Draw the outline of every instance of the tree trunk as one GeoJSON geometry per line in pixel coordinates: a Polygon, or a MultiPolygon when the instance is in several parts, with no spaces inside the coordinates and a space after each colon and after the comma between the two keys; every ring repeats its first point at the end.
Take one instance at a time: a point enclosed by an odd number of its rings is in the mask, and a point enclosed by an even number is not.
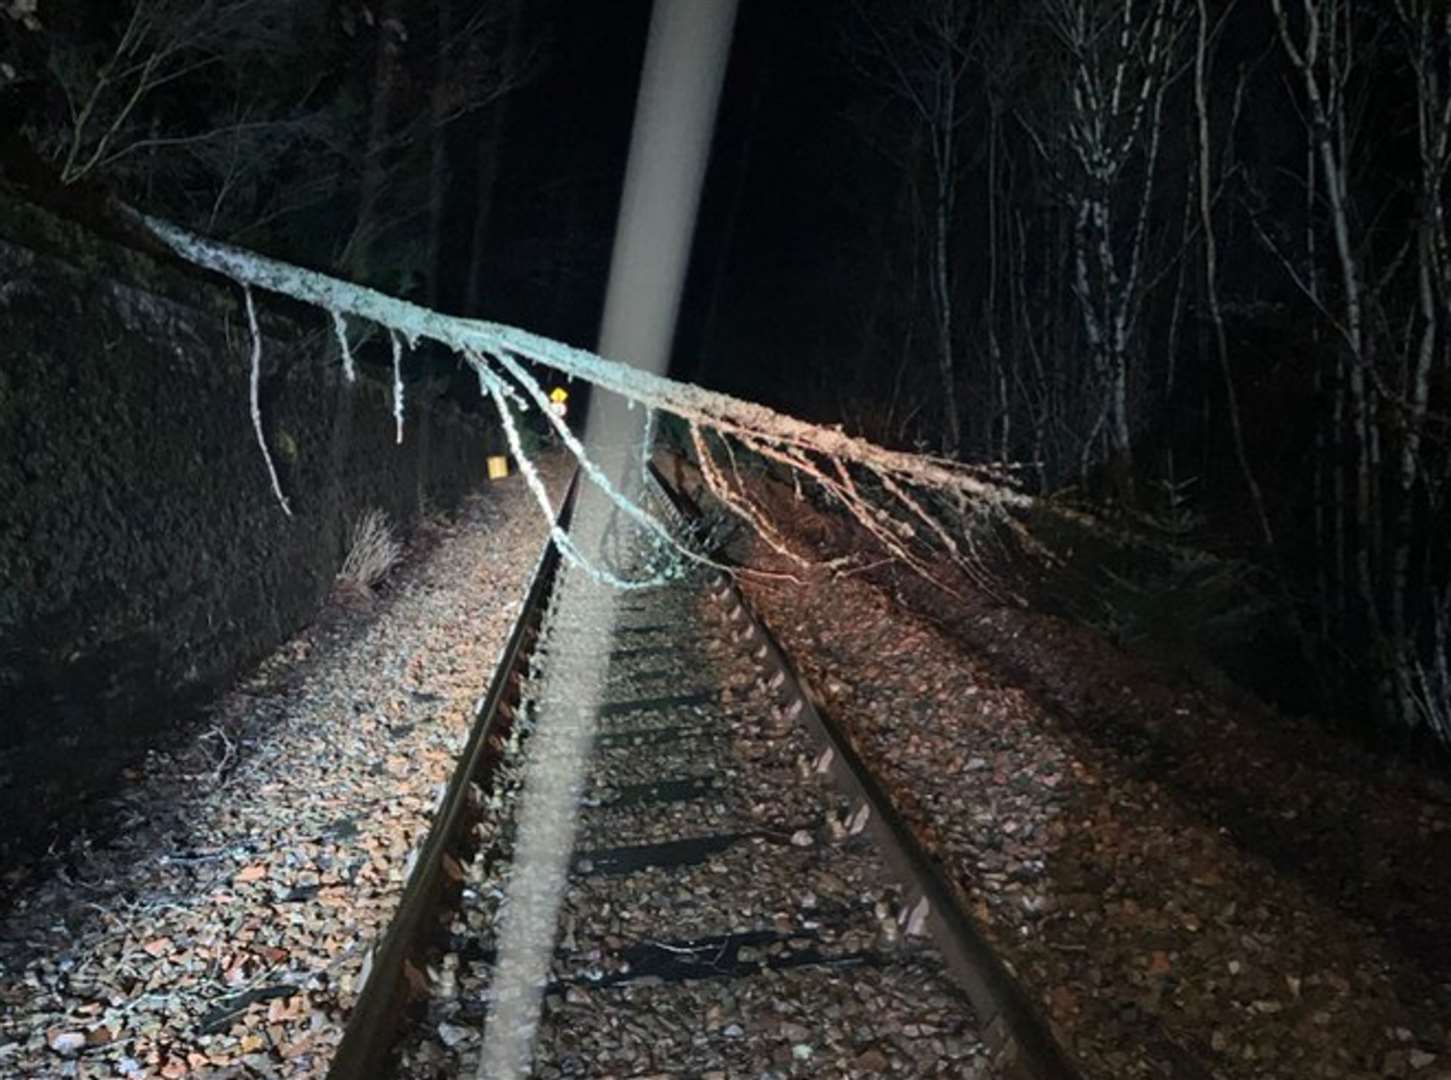
{"type": "Polygon", "coordinates": [[[446,47],[452,32],[452,0],[435,0],[437,15],[436,25],[439,52],[431,103],[429,199],[426,250],[424,261],[426,278],[425,287],[428,307],[441,307],[441,285],[442,277],[441,254],[444,216],[448,185],[448,133],[446,123],[446,91],[451,79],[449,52],[446,47]]]}
{"type": "Polygon", "coordinates": [[[1210,26],[1210,16],[1206,0],[1198,0],[1198,29],[1196,46],[1194,91],[1197,124],[1198,174],[1198,194],[1200,222],[1203,233],[1205,288],[1214,332],[1216,351],[1225,385],[1227,411],[1232,439],[1241,473],[1249,493],[1266,549],[1273,551],[1275,540],[1262,492],[1249,460],[1242,430],[1238,396],[1230,360],[1223,315],[1218,288],[1218,249],[1211,204],[1212,182],[1210,130],[1208,113],[1207,72],[1210,26]]]}
{"type": "MultiPolygon", "coordinates": [[[[460,308],[465,314],[479,314],[484,286],[485,267],[502,144],[512,95],[505,94],[491,106],[484,134],[477,146],[477,169],[475,177],[475,204],[465,288],[460,308]]],[[[523,0],[511,0],[508,38],[504,60],[505,69],[512,71],[517,64],[522,41],[523,0]]]]}
{"type": "Polygon", "coordinates": [[[956,396],[955,363],[953,353],[953,310],[949,267],[950,217],[950,178],[946,174],[946,166],[939,166],[935,193],[933,255],[934,304],[936,319],[938,365],[943,406],[944,428],[940,447],[945,457],[956,458],[961,448],[960,418],[956,396]]]}
{"type": "Polygon", "coordinates": [[[356,280],[367,282],[371,271],[371,252],[376,239],[386,178],[386,154],[391,116],[391,105],[399,68],[397,54],[400,43],[395,39],[397,0],[381,0],[377,14],[376,37],[368,129],[360,163],[360,182],[354,228],[340,258],[340,266],[356,280]]]}
{"type": "Polygon", "coordinates": [[[998,157],[1001,123],[997,103],[990,104],[991,111],[988,132],[988,164],[986,188],[988,243],[988,290],[985,312],[989,356],[997,393],[998,420],[989,431],[995,430],[995,453],[1004,464],[1010,459],[1012,450],[1012,418],[1006,366],[998,330],[998,284],[1000,272],[999,244],[1001,231],[998,197],[998,157]]]}

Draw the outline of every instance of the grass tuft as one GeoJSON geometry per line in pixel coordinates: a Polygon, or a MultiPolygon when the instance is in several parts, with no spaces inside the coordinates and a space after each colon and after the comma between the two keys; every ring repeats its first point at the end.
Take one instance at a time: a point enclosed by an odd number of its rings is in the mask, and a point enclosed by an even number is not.
{"type": "Polygon", "coordinates": [[[381,509],[371,508],[356,521],[353,528],[350,547],[338,575],[339,584],[362,591],[373,588],[401,558],[402,546],[395,537],[386,514],[381,509]]]}

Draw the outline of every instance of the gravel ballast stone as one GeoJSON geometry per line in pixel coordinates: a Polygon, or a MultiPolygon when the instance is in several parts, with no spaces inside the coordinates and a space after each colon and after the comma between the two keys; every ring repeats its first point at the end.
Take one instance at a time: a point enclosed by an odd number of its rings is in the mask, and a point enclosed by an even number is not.
{"type": "MultiPolygon", "coordinates": [[[[323,1076],[352,1002],[364,954],[386,925],[399,899],[410,852],[421,840],[515,616],[548,528],[518,477],[469,500],[451,522],[432,527],[418,551],[390,576],[380,599],[336,605],[210,707],[206,732],[187,747],[153,749],[110,803],[121,829],[103,846],[77,836],[16,888],[0,931],[0,1075],[23,1077],[323,1076]]],[[[553,462],[546,467],[557,491],[564,469],[553,462]]]]}

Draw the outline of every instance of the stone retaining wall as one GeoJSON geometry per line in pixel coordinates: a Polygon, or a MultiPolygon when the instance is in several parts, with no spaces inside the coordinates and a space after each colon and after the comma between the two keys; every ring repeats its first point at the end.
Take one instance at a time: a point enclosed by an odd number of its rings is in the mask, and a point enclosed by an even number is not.
{"type": "MultiPolygon", "coordinates": [[[[380,506],[405,533],[423,505],[447,507],[481,482],[488,432],[480,421],[449,407],[421,408],[423,385],[415,383],[407,405],[405,441],[396,445],[387,367],[346,384],[327,315],[257,296],[264,334],[262,408],[267,436],[295,516],[285,517],[271,491],[247,410],[250,343],[239,289],[177,264],[156,260],[23,203],[0,199],[0,822],[16,821],[8,809],[35,784],[63,799],[78,755],[104,755],[160,723],[184,700],[196,700],[269,651],[314,616],[331,588],[352,522],[368,507],[380,506]]],[[[43,811],[32,799],[21,807],[32,817],[43,811]]],[[[0,850],[12,830],[0,823],[0,850]]]]}

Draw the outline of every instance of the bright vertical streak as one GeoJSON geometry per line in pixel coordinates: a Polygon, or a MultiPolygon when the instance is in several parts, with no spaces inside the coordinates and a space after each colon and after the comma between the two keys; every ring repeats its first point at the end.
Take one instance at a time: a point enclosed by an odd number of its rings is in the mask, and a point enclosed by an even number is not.
{"type": "MultiPolygon", "coordinates": [[[[662,374],[668,365],[736,10],[736,0],[663,0],[653,9],[607,292],[599,353],[662,374]]],[[[575,581],[575,598],[589,613],[566,621],[553,645],[561,663],[546,678],[518,815],[517,845],[500,934],[491,1008],[478,1076],[492,1080],[527,1075],[575,833],[575,818],[616,616],[613,593],[575,581]]],[[[643,433],[644,415],[627,410],[620,398],[596,392],[586,427],[586,445],[619,480],[634,457],[630,449],[643,433]]],[[[602,556],[597,540],[609,508],[582,498],[575,531],[582,552],[595,560],[602,556]]]]}
{"type": "Polygon", "coordinates": [[[686,271],[735,14],[736,0],[670,0],[655,6],[637,103],[624,190],[618,220],[599,349],[602,354],[659,373],[666,367],[686,271]]]}

